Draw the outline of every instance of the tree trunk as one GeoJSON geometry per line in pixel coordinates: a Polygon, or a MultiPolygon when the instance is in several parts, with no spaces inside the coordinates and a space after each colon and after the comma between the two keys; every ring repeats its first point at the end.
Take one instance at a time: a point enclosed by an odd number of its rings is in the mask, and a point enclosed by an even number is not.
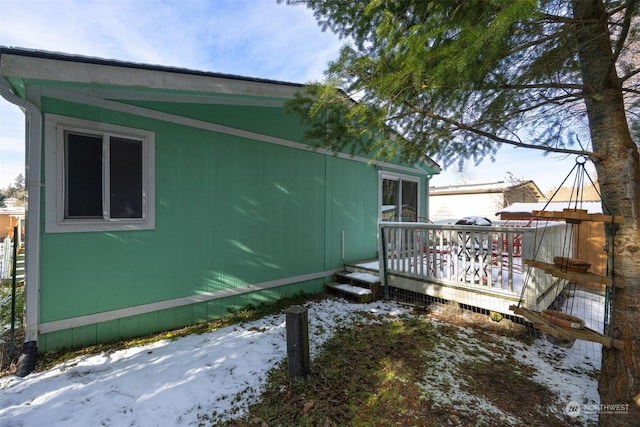
{"type": "Polygon", "coordinates": [[[624,289],[615,288],[608,333],[613,333],[613,337],[624,341],[624,351],[603,347],[602,364],[599,381],[600,405],[599,426],[637,426],[640,419],[640,407],[636,401],[640,396],[640,152],[631,138],[626,118],[621,85],[614,66],[606,14],[601,0],[573,0],[574,17],[581,23],[576,29],[577,48],[585,87],[585,98],[597,173],[601,189],[604,213],[625,216],[625,222],[613,234],[614,250],[609,253],[609,264],[616,276],[624,278],[624,289]]]}

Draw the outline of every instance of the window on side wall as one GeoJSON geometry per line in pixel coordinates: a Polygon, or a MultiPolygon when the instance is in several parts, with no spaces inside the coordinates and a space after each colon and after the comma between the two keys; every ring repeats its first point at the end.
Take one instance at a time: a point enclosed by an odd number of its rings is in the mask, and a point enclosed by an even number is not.
{"type": "Polygon", "coordinates": [[[418,199],[419,191],[419,179],[414,177],[384,174],[381,178],[380,193],[381,206],[380,207],[380,217],[382,221],[397,222],[397,221],[408,222],[417,222],[419,201],[418,199]]]}
{"type": "Polygon", "coordinates": [[[46,211],[46,232],[137,230],[155,228],[154,177],[154,133],[147,131],[47,114],[45,124],[46,128],[45,141],[46,211]]]}

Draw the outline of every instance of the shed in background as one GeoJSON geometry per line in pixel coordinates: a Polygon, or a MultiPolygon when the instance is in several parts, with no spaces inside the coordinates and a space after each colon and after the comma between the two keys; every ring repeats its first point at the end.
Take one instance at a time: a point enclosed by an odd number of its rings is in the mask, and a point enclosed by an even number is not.
{"type": "Polygon", "coordinates": [[[441,221],[451,219],[457,219],[467,216],[476,216],[485,217],[493,221],[499,219],[496,212],[517,202],[536,202],[544,200],[543,193],[533,181],[529,180],[517,184],[501,181],[492,183],[470,184],[451,186],[434,186],[429,188],[429,205],[430,221],[441,221]]]}

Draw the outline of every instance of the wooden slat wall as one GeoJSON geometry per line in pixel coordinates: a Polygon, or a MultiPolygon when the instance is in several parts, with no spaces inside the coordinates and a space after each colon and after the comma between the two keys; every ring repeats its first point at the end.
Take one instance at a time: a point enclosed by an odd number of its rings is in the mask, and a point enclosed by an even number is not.
{"type": "Polygon", "coordinates": [[[606,270],[607,258],[606,253],[604,250],[605,245],[604,224],[595,222],[582,222],[579,226],[577,243],[574,246],[574,257],[590,262],[591,264],[590,272],[600,275],[606,275],[607,269],[606,270]]]}

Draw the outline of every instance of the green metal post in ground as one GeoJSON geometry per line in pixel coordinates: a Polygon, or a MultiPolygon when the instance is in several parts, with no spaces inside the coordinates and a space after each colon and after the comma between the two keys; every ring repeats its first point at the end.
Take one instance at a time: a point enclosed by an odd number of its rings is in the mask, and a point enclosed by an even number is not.
{"type": "Polygon", "coordinates": [[[301,378],[306,378],[310,371],[309,341],[308,332],[308,311],[305,307],[299,306],[291,306],[286,311],[286,327],[287,347],[288,371],[290,379],[301,378]]]}

